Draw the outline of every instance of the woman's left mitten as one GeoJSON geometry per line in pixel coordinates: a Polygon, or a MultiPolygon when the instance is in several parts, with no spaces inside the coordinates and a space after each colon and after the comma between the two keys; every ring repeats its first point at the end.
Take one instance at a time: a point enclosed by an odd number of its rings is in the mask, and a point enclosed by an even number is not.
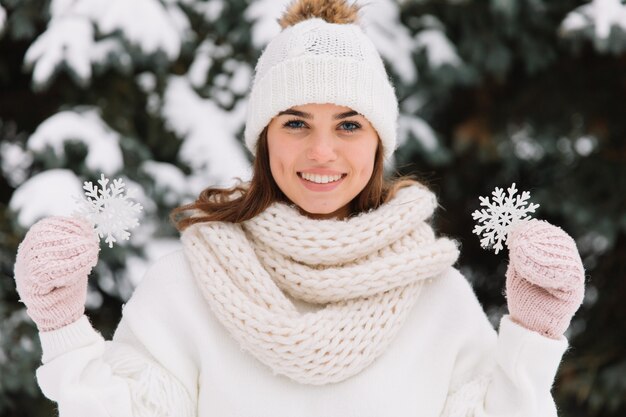
{"type": "Polygon", "coordinates": [[[561,229],[545,221],[534,220],[524,221],[510,232],[507,241],[509,252],[509,263],[506,275],[506,294],[509,312],[513,321],[529,329],[554,339],[560,338],[568,327],[573,316],[580,306],[584,295],[584,270],[581,259],[573,239],[561,229]]]}

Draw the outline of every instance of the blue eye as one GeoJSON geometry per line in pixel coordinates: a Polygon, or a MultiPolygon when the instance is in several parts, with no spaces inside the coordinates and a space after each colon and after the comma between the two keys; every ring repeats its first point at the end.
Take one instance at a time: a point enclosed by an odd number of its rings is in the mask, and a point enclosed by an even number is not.
{"type": "MultiPolygon", "coordinates": [[[[306,124],[301,120],[293,119],[285,122],[282,126],[289,129],[302,129],[306,127],[306,124]]],[[[356,122],[345,121],[340,124],[341,129],[349,133],[353,132],[361,128],[360,124],[356,122]]]]}
{"type": "Polygon", "coordinates": [[[348,125],[349,126],[353,126],[346,129],[348,132],[352,132],[357,130],[361,127],[360,124],[359,124],[355,122],[350,122],[346,121],[348,122],[343,122],[342,125],[344,126],[348,125]]]}
{"type": "Polygon", "coordinates": [[[303,127],[304,124],[305,123],[300,120],[289,120],[283,124],[283,127],[285,127],[293,129],[299,129],[303,127]],[[302,125],[297,125],[300,124],[302,125]]]}

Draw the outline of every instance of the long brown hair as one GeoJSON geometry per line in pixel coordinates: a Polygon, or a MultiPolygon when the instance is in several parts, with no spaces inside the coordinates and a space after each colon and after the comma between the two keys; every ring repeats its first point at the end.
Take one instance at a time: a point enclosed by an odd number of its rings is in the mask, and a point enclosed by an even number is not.
{"type": "MultiPolygon", "coordinates": [[[[256,155],[253,165],[253,176],[249,183],[241,183],[229,189],[213,188],[209,187],[202,191],[195,202],[174,208],[170,214],[170,219],[178,230],[182,231],[191,225],[204,222],[219,221],[234,223],[241,223],[254,217],[263,211],[274,202],[282,202],[289,203],[288,199],[280,189],[271,175],[266,127],[261,133],[257,144],[256,155]],[[188,211],[195,211],[200,213],[193,216],[177,219],[178,215],[188,211]]],[[[370,180],[361,192],[350,202],[350,212],[351,216],[377,208],[392,198],[398,190],[404,187],[420,183],[411,177],[402,177],[391,179],[384,179],[384,163],[382,146],[380,142],[376,152],[373,170],[370,180]]]]}

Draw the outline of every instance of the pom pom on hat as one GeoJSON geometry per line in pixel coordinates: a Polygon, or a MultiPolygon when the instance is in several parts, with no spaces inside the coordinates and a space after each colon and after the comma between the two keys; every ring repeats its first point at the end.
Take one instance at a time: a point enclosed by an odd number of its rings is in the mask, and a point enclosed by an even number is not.
{"type": "Polygon", "coordinates": [[[265,48],[256,66],[247,110],[244,136],[247,148],[254,154],[260,134],[278,113],[295,106],[316,103],[330,103],[351,108],[364,116],[376,130],[382,143],[385,159],[389,160],[397,144],[397,132],[398,104],[394,88],[387,74],[382,60],[376,48],[357,23],[357,13],[360,7],[345,0],[297,0],[289,5],[279,22],[283,29],[265,48]]]}
{"type": "Polygon", "coordinates": [[[289,26],[292,26],[302,21],[314,18],[320,18],[329,23],[346,24],[356,23],[358,18],[357,14],[361,7],[354,3],[350,5],[344,0],[295,0],[291,2],[278,22],[283,29],[289,26]]]}

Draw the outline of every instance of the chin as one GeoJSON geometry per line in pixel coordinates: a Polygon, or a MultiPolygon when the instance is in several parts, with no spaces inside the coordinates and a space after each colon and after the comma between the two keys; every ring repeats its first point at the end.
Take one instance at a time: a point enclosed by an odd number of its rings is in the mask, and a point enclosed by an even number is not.
{"type": "Polygon", "coordinates": [[[322,207],[317,206],[297,205],[302,212],[306,215],[312,218],[324,219],[325,218],[329,219],[332,218],[341,218],[345,217],[348,213],[348,208],[344,205],[337,205],[322,207]],[[345,208],[345,210],[341,209],[345,208]]]}

